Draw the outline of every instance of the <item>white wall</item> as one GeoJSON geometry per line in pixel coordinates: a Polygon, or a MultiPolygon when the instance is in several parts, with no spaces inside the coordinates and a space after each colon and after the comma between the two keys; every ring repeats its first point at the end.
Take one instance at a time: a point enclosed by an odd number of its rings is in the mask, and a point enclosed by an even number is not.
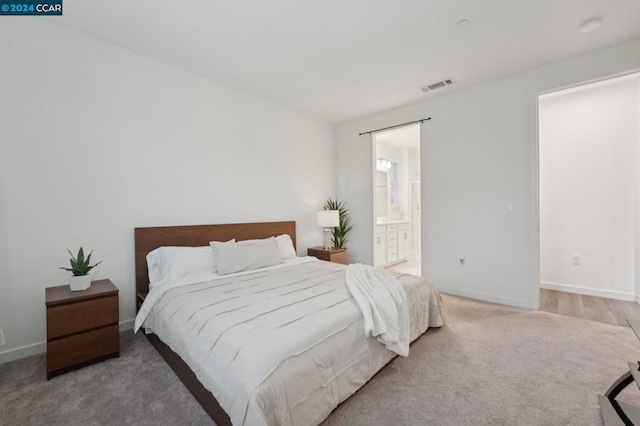
{"type": "Polygon", "coordinates": [[[522,307],[537,308],[538,298],[536,96],[544,91],[611,74],[640,67],[640,39],[634,41],[470,88],[441,95],[423,102],[338,126],[338,196],[350,203],[355,226],[350,241],[350,261],[370,262],[372,258],[372,219],[371,144],[369,136],[357,136],[362,132],[428,117],[433,118],[422,125],[421,141],[422,213],[422,275],[446,292],[522,307]],[[465,266],[460,266],[458,259],[464,254],[466,260],[465,266]],[[512,215],[507,213],[507,204],[514,206],[512,215]]]}
{"type": "MultiPolygon", "coordinates": [[[[635,239],[634,248],[636,255],[634,272],[635,278],[635,294],[640,296],[640,222],[640,150],[640,143],[636,151],[636,159],[638,166],[636,170],[636,182],[638,182],[635,198],[636,198],[634,217],[639,221],[636,222],[634,231],[635,239]]],[[[639,124],[640,122],[640,108],[639,107],[637,118],[639,124]]],[[[640,84],[638,90],[638,98],[640,98],[640,84]]]]}
{"type": "Polygon", "coordinates": [[[420,154],[419,150],[415,149],[407,149],[408,167],[408,178],[409,182],[420,181],[420,154]]]}
{"type": "Polygon", "coordinates": [[[0,262],[0,321],[7,342],[0,353],[0,362],[43,350],[45,337],[44,287],[66,284],[67,274],[56,268],[69,262],[66,249],[95,248],[94,258],[105,262],[95,270],[94,278],[109,277],[120,289],[120,317],[126,327],[134,316],[134,275],[133,228],[143,226],[290,220],[297,220],[298,252],[306,255],[306,248],[322,241],[321,230],[315,226],[315,213],[329,196],[336,196],[335,127],[252,96],[41,21],[27,18],[3,22],[0,26],[0,262]]]}
{"type": "Polygon", "coordinates": [[[636,300],[635,266],[639,253],[635,246],[635,230],[640,221],[636,214],[638,199],[638,148],[640,144],[640,73],[540,96],[539,104],[540,190],[540,274],[541,286],[553,289],[630,300],[636,300]],[[580,256],[579,265],[574,265],[572,256],[580,256]]]}

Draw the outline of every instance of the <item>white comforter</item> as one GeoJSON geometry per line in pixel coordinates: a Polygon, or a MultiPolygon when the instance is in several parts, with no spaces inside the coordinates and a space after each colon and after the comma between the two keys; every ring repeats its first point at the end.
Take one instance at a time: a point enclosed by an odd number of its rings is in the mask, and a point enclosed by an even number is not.
{"type": "MultiPolygon", "coordinates": [[[[224,277],[191,277],[175,282],[158,284],[148,295],[136,319],[136,331],[141,325],[156,334],[191,367],[204,387],[211,391],[235,425],[302,425],[319,423],[341,402],[350,396],[395,355],[374,340],[364,336],[363,316],[345,284],[345,266],[303,257],[293,264],[224,277]]],[[[439,295],[433,287],[429,287],[408,276],[409,307],[412,315],[411,334],[414,339],[429,326],[442,326],[439,295]]]]}

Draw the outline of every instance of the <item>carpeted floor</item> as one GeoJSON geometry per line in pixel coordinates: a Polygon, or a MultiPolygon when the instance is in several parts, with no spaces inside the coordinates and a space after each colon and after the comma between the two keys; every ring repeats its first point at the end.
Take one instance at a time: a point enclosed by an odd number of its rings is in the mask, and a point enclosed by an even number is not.
{"type": "MultiPolygon", "coordinates": [[[[629,328],[537,311],[526,311],[445,295],[447,326],[429,331],[412,345],[410,358],[398,358],[379,373],[355,395],[338,407],[323,424],[331,425],[601,425],[597,398],[625,369],[627,361],[640,359],[640,343],[629,328]]],[[[57,377],[49,381],[45,380],[45,359],[42,355],[0,365],[0,425],[208,425],[212,423],[197,403],[143,336],[123,332],[121,357],[57,377]]],[[[640,392],[637,388],[625,391],[624,400],[640,404],[640,392]]]]}

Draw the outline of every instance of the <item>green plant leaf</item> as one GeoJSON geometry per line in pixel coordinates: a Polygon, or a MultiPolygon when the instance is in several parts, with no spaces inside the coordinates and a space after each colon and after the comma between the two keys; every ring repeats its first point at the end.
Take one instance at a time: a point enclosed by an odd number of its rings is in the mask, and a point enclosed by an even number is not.
{"type": "Polygon", "coordinates": [[[325,203],[324,210],[337,210],[339,213],[339,226],[334,228],[333,227],[331,243],[333,247],[343,248],[348,241],[346,237],[348,233],[352,230],[351,220],[349,215],[349,211],[346,206],[345,202],[329,198],[325,203]]]}
{"type": "Polygon", "coordinates": [[[84,258],[84,252],[82,247],[80,247],[77,258],[77,263],[80,265],[84,264],[85,259],[84,258]]]}
{"type": "Polygon", "coordinates": [[[80,276],[87,275],[91,269],[103,262],[101,261],[93,265],[90,265],[90,261],[93,249],[85,259],[84,251],[81,246],[76,259],[71,251],[67,249],[67,250],[71,257],[70,262],[71,268],[61,267],[59,268],[71,272],[75,276],[80,276]]]}

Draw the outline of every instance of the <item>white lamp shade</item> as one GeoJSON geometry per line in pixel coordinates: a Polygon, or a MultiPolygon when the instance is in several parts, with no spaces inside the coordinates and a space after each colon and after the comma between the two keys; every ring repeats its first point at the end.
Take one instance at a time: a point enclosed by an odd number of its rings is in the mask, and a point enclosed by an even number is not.
{"type": "Polygon", "coordinates": [[[320,227],[338,227],[340,223],[339,222],[339,210],[324,210],[317,212],[317,225],[320,227]]]}

